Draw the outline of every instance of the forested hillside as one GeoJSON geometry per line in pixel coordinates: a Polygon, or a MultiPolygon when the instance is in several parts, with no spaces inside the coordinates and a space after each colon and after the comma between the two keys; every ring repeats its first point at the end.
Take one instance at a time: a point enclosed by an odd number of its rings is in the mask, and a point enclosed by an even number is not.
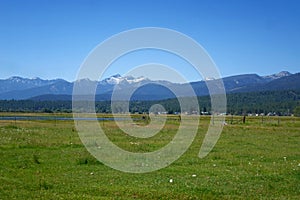
{"type": "MultiPolygon", "coordinates": [[[[291,115],[298,106],[300,106],[300,90],[286,90],[284,91],[269,91],[245,93],[227,94],[227,113],[240,115],[250,113],[255,114],[259,114],[263,113],[266,114],[270,113],[278,115],[291,115]]],[[[60,101],[62,100],[48,101],[24,100],[0,100],[0,111],[3,112],[72,112],[72,101],[68,100],[60,101]]],[[[154,104],[160,104],[164,106],[165,110],[169,113],[181,112],[178,101],[177,99],[166,99],[168,100],[152,101],[130,101],[130,112],[134,113],[139,112],[139,113],[148,112],[149,108],[154,104]]],[[[198,97],[199,103],[199,111],[203,114],[209,114],[210,110],[210,96],[204,96],[202,97],[198,97]]],[[[111,101],[96,101],[96,111],[100,113],[111,113],[111,101]]]]}

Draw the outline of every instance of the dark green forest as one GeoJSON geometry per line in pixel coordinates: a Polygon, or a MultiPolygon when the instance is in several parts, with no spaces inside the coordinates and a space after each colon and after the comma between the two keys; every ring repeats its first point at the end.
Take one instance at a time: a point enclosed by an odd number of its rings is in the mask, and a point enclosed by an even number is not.
{"type": "MultiPolygon", "coordinates": [[[[227,114],[242,115],[251,113],[254,114],[262,114],[260,113],[276,115],[292,115],[290,114],[300,115],[300,91],[290,90],[286,91],[269,91],[259,92],[243,93],[227,94],[227,114]]],[[[18,100],[0,100],[0,112],[44,112],[48,113],[63,112],[72,112],[72,101],[60,101],[56,100],[52,101],[18,100]]],[[[179,113],[184,111],[190,113],[196,110],[203,114],[210,114],[211,108],[210,96],[201,96],[203,97],[198,97],[199,109],[182,108],[186,110],[181,110],[177,99],[171,99],[155,101],[131,101],[129,105],[129,111],[132,113],[141,113],[148,112],[150,107],[155,104],[161,104],[169,114],[179,113]]],[[[97,101],[95,104],[96,112],[101,113],[111,113],[111,101],[97,101]]]]}

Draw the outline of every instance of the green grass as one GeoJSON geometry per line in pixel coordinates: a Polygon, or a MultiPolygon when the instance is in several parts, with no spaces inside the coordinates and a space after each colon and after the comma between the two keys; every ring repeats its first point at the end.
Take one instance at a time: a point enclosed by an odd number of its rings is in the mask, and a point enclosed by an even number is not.
{"type": "MultiPolygon", "coordinates": [[[[224,127],[221,137],[212,152],[202,160],[197,157],[203,138],[208,126],[209,117],[203,117],[200,121],[198,135],[189,149],[183,156],[168,167],[154,172],[142,174],[134,174],[119,172],[104,165],[89,154],[81,142],[75,129],[72,121],[0,121],[0,199],[300,199],[300,118],[281,117],[279,123],[277,117],[266,117],[263,124],[260,117],[247,117],[245,125],[238,121],[242,117],[233,117],[236,123],[230,124],[231,117],[227,119],[228,125],[224,127]],[[170,179],[175,180],[170,183],[170,179]]],[[[160,148],[169,142],[176,132],[179,122],[170,118],[163,131],[150,139],[139,139],[125,136],[117,127],[114,122],[100,122],[109,138],[122,148],[136,152],[152,151],[160,148]]]]}

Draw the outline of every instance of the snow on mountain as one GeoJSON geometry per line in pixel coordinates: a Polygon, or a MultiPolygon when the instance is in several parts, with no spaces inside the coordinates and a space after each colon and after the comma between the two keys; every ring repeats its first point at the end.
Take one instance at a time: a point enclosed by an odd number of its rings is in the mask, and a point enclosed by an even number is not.
{"type": "Polygon", "coordinates": [[[285,77],[292,75],[290,72],[286,71],[282,71],[280,72],[275,74],[264,76],[263,77],[265,80],[270,81],[280,78],[285,77]]]}
{"type": "Polygon", "coordinates": [[[21,90],[33,88],[37,87],[41,87],[46,85],[55,84],[53,83],[63,80],[61,79],[45,80],[38,78],[24,78],[17,76],[13,76],[7,79],[0,79],[0,93],[12,91],[17,90],[21,90]]]}
{"type": "MultiPolygon", "coordinates": [[[[0,79],[0,99],[26,99],[41,95],[72,95],[74,84],[80,84],[76,86],[82,87],[84,94],[93,94],[95,91],[87,91],[87,88],[92,88],[96,86],[96,91],[96,95],[103,95],[109,98],[114,90],[122,94],[133,89],[136,90],[134,99],[156,99],[171,98],[172,96],[167,88],[171,89],[181,96],[189,96],[190,94],[186,92],[186,84],[178,84],[165,81],[150,80],[150,79],[144,77],[122,76],[118,74],[115,75],[100,81],[94,81],[87,79],[82,79],[75,82],[69,82],[62,79],[45,80],[38,78],[25,78],[14,76],[7,79],[0,79]]],[[[293,74],[283,71],[276,74],[265,76],[260,76],[256,74],[245,74],[227,77],[223,78],[225,88],[228,93],[237,92],[246,92],[260,90],[272,90],[290,88],[299,88],[299,74],[293,74]]],[[[190,83],[195,92],[199,96],[208,95],[208,92],[205,81],[199,81],[190,83]]],[[[219,80],[208,80],[212,82],[219,80]]]]}
{"type": "Polygon", "coordinates": [[[136,78],[132,76],[126,76],[122,77],[120,74],[116,74],[116,75],[110,77],[103,80],[98,83],[101,85],[109,84],[112,85],[123,84],[130,83],[128,84],[137,83],[143,81],[145,81],[150,80],[144,77],[138,77],[136,78]]]}
{"type": "Polygon", "coordinates": [[[135,78],[131,76],[129,76],[125,79],[128,83],[132,84],[130,83],[137,83],[142,81],[149,80],[147,78],[143,77],[139,77],[135,78]]]}

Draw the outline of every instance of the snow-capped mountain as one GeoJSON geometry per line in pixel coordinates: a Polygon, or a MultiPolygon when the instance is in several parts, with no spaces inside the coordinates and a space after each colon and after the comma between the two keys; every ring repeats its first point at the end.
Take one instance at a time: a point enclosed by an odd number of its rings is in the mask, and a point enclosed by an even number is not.
{"type": "MultiPolygon", "coordinates": [[[[154,100],[170,98],[174,98],[173,92],[182,97],[191,95],[187,89],[187,84],[172,83],[167,81],[152,81],[145,77],[122,76],[118,74],[99,81],[92,81],[88,79],[83,79],[75,82],[83,88],[84,94],[92,94],[94,91],[86,91],[87,85],[97,86],[96,92],[97,100],[110,100],[112,94],[114,90],[118,92],[120,99],[130,90],[135,91],[132,100],[154,100]]],[[[54,99],[53,95],[59,95],[63,95],[64,99],[71,99],[73,91],[74,82],[69,82],[62,79],[46,80],[38,78],[24,78],[15,76],[7,79],[0,80],[0,99],[28,99],[39,96],[48,96],[45,98],[39,98],[45,100],[59,100],[57,96],[54,99]]],[[[256,74],[245,74],[227,77],[223,78],[223,82],[227,93],[234,93],[260,91],[295,89],[300,89],[300,73],[294,74],[284,71],[279,73],[266,76],[260,76],[256,74]]],[[[198,96],[209,95],[205,81],[199,81],[190,83],[196,95],[198,96]]],[[[219,80],[205,80],[212,83],[219,80]]]]}
{"type": "Polygon", "coordinates": [[[279,78],[286,77],[292,75],[290,72],[286,71],[282,71],[280,72],[275,74],[264,76],[262,77],[265,79],[269,81],[271,81],[279,78]]]}
{"type": "Polygon", "coordinates": [[[17,100],[22,99],[27,99],[36,96],[47,94],[53,94],[57,95],[64,94],[72,94],[73,88],[73,84],[69,82],[62,79],[48,80],[43,80],[41,79],[37,81],[38,80],[30,79],[19,79],[17,86],[15,83],[16,79],[15,79],[11,83],[8,78],[8,80],[1,80],[0,83],[0,88],[2,88],[6,89],[5,92],[0,92],[0,99],[6,99],[8,100],[13,99],[17,100]]]}
{"type": "Polygon", "coordinates": [[[124,84],[129,83],[127,84],[137,83],[143,81],[148,81],[150,80],[144,77],[138,77],[136,78],[132,76],[127,76],[123,77],[119,74],[115,74],[117,75],[114,75],[99,82],[100,85],[104,85],[108,84],[113,85],[120,84],[124,84]]]}
{"type": "Polygon", "coordinates": [[[11,91],[28,89],[37,87],[41,87],[47,85],[53,84],[57,82],[62,81],[62,79],[46,80],[45,80],[38,78],[23,78],[18,76],[14,76],[7,79],[0,80],[0,93],[8,92],[11,91]]]}

